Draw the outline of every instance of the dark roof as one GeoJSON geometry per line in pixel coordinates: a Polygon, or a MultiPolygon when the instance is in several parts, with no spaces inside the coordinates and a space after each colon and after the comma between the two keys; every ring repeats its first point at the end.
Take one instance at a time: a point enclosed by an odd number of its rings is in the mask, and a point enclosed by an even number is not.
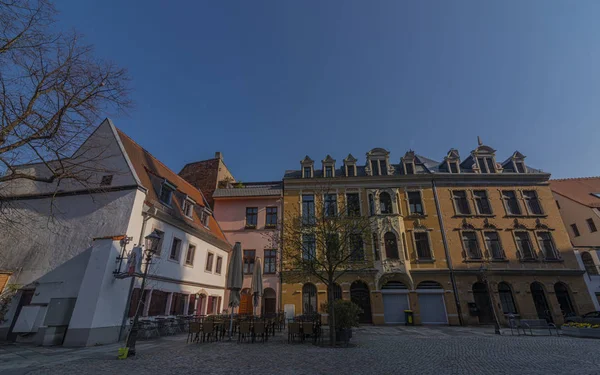
{"type": "Polygon", "coordinates": [[[282,196],[282,182],[251,182],[249,183],[243,183],[241,187],[239,187],[235,184],[230,188],[217,188],[213,194],[213,198],[230,197],[245,197],[268,196],[282,196]]]}

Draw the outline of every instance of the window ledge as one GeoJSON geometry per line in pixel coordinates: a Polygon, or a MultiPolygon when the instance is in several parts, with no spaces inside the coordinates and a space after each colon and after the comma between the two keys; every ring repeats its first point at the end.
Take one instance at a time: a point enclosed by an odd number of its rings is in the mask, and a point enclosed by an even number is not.
{"type": "Polygon", "coordinates": [[[184,266],[189,268],[193,268],[193,264],[184,263],[184,266]]]}
{"type": "Polygon", "coordinates": [[[247,225],[243,228],[248,229],[256,229],[256,226],[254,225],[247,225]]]}
{"type": "Polygon", "coordinates": [[[434,263],[435,261],[435,259],[416,259],[415,262],[418,263],[434,263]]]}
{"type": "Polygon", "coordinates": [[[484,262],[487,260],[483,258],[479,259],[463,259],[463,263],[479,263],[484,262]]]}
{"type": "Polygon", "coordinates": [[[544,259],[541,261],[548,263],[561,263],[565,261],[562,259],[544,259]]]}
{"type": "Polygon", "coordinates": [[[523,263],[535,263],[540,261],[537,259],[520,259],[519,261],[523,263]]]}
{"type": "Polygon", "coordinates": [[[274,229],[278,226],[276,225],[265,225],[265,227],[263,228],[268,229],[274,229]]]}
{"type": "Polygon", "coordinates": [[[503,259],[490,259],[490,262],[501,263],[508,263],[509,261],[509,260],[505,258],[503,259]]]}
{"type": "Polygon", "coordinates": [[[493,214],[479,214],[479,213],[474,216],[479,217],[494,217],[497,215],[493,214]]]}
{"type": "Polygon", "coordinates": [[[454,213],[456,214],[452,217],[473,217],[476,215],[472,214],[466,214],[454,213]]]}
{"type": "Polygon", "coordinates": [[[173,263],[180,264],[180,260],[176,259],[173,259],[169,257],[168,260],[168,261],[173,263]]]}
{"type": "Polygon", "coordinates": [[[405,217],[410,219],[413,218],[424,218],[428,215],[424,214],[418,214],[412,213],[414,214],[410,214],[405,217]]]}

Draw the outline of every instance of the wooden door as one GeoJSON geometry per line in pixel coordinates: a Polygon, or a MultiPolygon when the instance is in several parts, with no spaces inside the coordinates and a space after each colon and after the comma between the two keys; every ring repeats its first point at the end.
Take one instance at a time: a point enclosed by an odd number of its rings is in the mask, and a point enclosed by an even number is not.
{"type": "Polygon", "coordinates": [[[239,309],[239,314],[247,314],[251,315],[253,312],[252,300],[252,296],[249,294],[241,294],[241,297],[239,309]]]}

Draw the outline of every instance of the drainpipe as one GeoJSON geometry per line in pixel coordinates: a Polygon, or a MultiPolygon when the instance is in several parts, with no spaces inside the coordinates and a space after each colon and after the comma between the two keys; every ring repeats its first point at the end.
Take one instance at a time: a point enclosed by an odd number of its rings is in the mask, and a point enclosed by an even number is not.
{"type": "Polygon", "coordinates": [[[281,206],[281,217],[280,238],[278,244],[280,254],[279,259],[279,293],[278,313],[283,311],[282,297],[283,277],[283,232],[284,210],[284,184],[283,180],[281,181],[282,185],[281,206]]]}
{"type": "Polygon", "coordinates": [[[462,315],[456,282],[455,275],[453,268],[448,246],[445,227],[440,206],[436,187],[435,180],[432,179],[432,185],[434,196],[435,203],[438,215],[438,218],[441,231],[445,254],[448,266],[450,273],[450,277],[459,320],[459,323],[462,327],[464,324],[462,317],[462,315]]]}

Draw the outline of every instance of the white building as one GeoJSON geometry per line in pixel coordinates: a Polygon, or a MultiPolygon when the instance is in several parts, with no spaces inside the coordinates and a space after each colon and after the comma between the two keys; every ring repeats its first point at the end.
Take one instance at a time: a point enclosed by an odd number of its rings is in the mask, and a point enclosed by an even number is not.
{"type": "MultiPolygon", "coordinates": [[[[5,296],[18,289],[13,298],[0,303],[0,315],[5,314],[0,327],[0,339],[27,341],[48,345],[87,346],[115,342],[124,337],[130,318],[139,306],[144,316],[202,314],[220,312],[224,293],[226,268],[230,246],[207,206],[201,192],[185,181],[119,130],[107,118],[66,163],[81,164],[89,174],[86,183],[63,181],[59,185],[20,180],[1,185],[4,221],[0,228],[0,284],[5,296]],[[114,275],[125,271],[127,260],[119,261],[121,254],[127,256],[133,247],[154,230],[159,230],[162,236],[157,255],[151,264],[143,303],[139,303],[141,278],[119,278],[114,275]],[[123,250],[124,238],[131,238],[123,250]],[[8,220],[14,220],[17,224],[11,225],[8,220]]],[[[48,172],[44,165],[23,165],[19,169],[42,175],[48,172]]]]}
{"type": "Polygon", "coordinates": [[[586,178],[575,178],[554,180],[550,180],[550,186],[557,204],[571,241],[574,247],[577,258],[581,268],[586,270],[585,281],[597,311],[600,311],[600,200],[600,177],[590,177],[586,178]]]}

